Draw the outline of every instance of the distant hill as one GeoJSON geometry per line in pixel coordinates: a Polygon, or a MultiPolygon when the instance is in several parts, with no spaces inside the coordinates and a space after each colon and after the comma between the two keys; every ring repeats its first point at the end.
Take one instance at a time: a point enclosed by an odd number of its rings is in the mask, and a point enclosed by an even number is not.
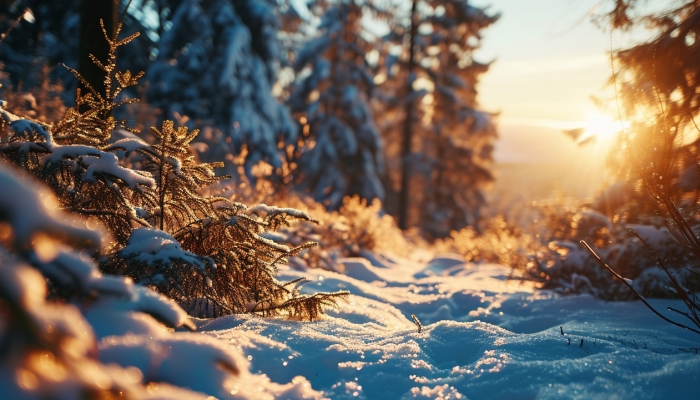
{"type": "Polygon", "coordinates": [[[589,201],[601,191],[608,179],[603,167],[599,165],[585,165],[591,163],[584,160],[575,160],[568,164],[556,163],[497,163],[494,168],[497,174],[495,183],[487,194],[492,214],[505,214],[515,219],[523,218],[533,202],[553,198],[557,192],[573,202],[577,200],[582,201],[589,201]]]}

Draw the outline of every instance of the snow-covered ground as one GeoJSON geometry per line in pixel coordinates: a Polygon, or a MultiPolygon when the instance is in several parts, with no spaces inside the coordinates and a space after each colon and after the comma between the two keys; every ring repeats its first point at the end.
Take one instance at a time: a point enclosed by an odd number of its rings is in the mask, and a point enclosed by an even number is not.
{"type": "MultiPolygon", "coordinates": [[[[458,257],[447,255],[430,259],[428,255],[410,260],[392,259],[367,253],[365,258],[344,259],[345,274],[322,270],[299,271],[283,267],[280,272],[282,280],[305,276],[313,280],[305,285],[305,292],[347,290],[352,294],[337,310],[332,310],[321,320],[310,323],[239,315],[199,322],[199,331],[241,348],[249,361],[251,372],[266,374],[273,382],[309,384],[330,399],[403,399],[407,398],[480,399],[580,398],[585,399],[643,399],[696,398],[700,372],[700,336],[665,323],[646,309],[640,302],[604,302],[588,296],[560,296],[508,278],[511,269],[496,265],[465,265],[458,257]],[[410,314],[415,314],[423,326],[420,333],[410,314]]],[[[668,306],[683,307],[678,301],[654,300],[652,304],[663,310],[668,306]]]]}

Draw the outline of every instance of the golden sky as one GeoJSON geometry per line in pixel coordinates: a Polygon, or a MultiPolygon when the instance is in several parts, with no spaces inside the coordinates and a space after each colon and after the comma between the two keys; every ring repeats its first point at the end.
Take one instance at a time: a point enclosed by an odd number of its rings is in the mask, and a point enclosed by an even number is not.
{"type": "MultiPolygon", "coordinates": [[[[478,88],[481,107],[490,111],[500,112],[499,125],[500,138],[495,155],[497,162],[571,162],[573,158],[584,158],[590,162],[592,147],[580,148],[561,131],[590,125],[592,119],[605,120],[604,124],[614,126],[615,109],[601,110],[591,101],[591,96],[613,100],[615,92],[606,84],[611,74],[609,52],[612,44],[614,49],[631,42],[630,35],[613,35],[593,25],[588,15],[601,0],[478,0],[471,3],[480,6],[490,5],[490,11],[502,13],[501,20],[484,32],[482,47],[475,55],[480,62],[495,60],[489,72],[483,76],[478,88]]],[[[599,142],[596,153],[602,153],[599,142]]]]}

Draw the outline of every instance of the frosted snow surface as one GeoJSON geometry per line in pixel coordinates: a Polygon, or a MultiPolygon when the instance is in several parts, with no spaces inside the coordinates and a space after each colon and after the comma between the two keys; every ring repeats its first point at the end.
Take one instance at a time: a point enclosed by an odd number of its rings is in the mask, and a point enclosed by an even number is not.
{"type": "MultiPolygon", "coordinates": [[[[311,323],[244,315],[224,317],[209,322],[201,321],[200,331],[241,348],[250,362],[251,373],[264,373],[274,382],[285,383],[300,375],[310,382],[312,387],[332,399],[560,399],[649,399],[694,398],[700,374],[699,336],[662,322],[638,302],[603,302],[588,296],[563,297],[508,279],[510,268],[496,265],[465,265],[457,256],[416,257],[412,260],[389,259],[380,255],[342,260],[347,275],[323,270],[298,271],[281,267],[282,280],[305,276],[313,280],[305,286],[305,292],[347,290],[353,294],[338,310],[331,310],[322,320],[311,323]],[[420,334],[410,315],[414,313],[424,326],[420,334]]],[[[660,309],[683,306],[676,301],[651,300],[660,309]]]]}

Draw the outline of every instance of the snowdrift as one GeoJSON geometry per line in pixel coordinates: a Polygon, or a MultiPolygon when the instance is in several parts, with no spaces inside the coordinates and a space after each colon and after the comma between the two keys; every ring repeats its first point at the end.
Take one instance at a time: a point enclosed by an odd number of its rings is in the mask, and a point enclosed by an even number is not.
{"type": "MultiPolygon", "coordinates": [[[[312,323],[238,315],[198,322],[203,333],[240,348],[250,363],[251,372],[265,374],[272,382],[285,383],[308,379],[313,389],[332,399],[405,399],[420,398],[453,399],[573,398],[638,399],[693,398],[700,369],[697,336],[666,324],[637,302],[603,302],[588,296],[560,296],[509,278],[511,269],[497,265],[466,265],[457,256],[445,255],[432,258],[423,253],[412,260],[393,259],[379,255],[342,260],[347,276],[324,270],[297,271],[290,268],[280,270],[282,280],[306,276],[315,280],[305,287],[306,292],[344,290],[352,292],[348,301],[319,321],[312,323]],[[421,333],[410,317],[414,313],[423,325],[421,333]]],[[[660,309],[678,305],[676,301],[658,300],[651,302],[660,309]]]]}

